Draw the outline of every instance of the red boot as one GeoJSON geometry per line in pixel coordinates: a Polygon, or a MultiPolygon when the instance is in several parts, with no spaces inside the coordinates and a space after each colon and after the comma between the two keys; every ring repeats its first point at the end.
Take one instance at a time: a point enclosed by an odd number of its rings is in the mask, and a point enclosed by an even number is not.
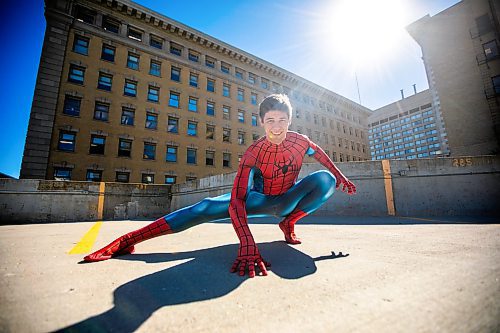
{"type": "Polygon", "coordinates": [[[297,237],[294,231],[294,227],[296,222],[303,217],[308,214],[300,210],[296,209],[282,221],[279,224],[280,229],[283,231],[285,238],[286,243],[295,245],[297,244],[301,244],[301,240],[297,237]]]}
{"type": "Polygon", "coordinates": [[[84,257],[84,261],[88,262],[103,261],[119,255],[130,254],[135,252],[134,245],[143,241],[159,236],[171,233],[173,232],[164,218],[160,218],[154,222],[142,228],[124,235],[120,237],[101,249],[91,254],[84,257]]]}

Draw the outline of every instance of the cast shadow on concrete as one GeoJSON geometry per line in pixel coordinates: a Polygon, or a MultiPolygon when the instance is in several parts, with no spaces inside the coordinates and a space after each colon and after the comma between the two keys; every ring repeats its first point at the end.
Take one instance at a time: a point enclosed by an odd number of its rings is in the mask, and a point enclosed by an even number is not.
{"type": "MultiPolygon", "coordinates": [[[[179,253],[160,253],[127,255],[114,259],[141,261],[148,263],[153,263],[188,260],[180,264],[133,280],[117,288],[114,292],[114,307],[107,311],[59,330],[58,332],[133,332],[157,310],[165,306],[195,302],[221,297],[231,292],[249,278],[228,272],[238,248],[238,244],[230,244],[211,248],[179,253]]],[[[280,277],[287,279],[298,279],[317,272],[315,261],[333,259],[348,256],[341,253],[313,258],[281,241],[275,241],[267,243],[259,243],[259,249],[263,257],[273,265],[268,269],[280,277]]]]}

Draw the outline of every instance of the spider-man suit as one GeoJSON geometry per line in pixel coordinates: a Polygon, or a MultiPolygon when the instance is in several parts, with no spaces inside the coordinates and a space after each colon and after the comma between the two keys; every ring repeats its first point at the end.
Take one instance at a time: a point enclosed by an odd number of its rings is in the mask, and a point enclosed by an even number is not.
{"type": "Polygon", "coordinates": [[[242,157],[231,193],[212,198],[207,198],[191,206],[180,209],[161,218],[146,227],[120,237],[104,248],[86,257],[85,261],[96,261],[108,259],[119,254],[132,253],[136,243],[161,235],[181,231],[204,222],[230,218],[240,241],[238,256],[231,269],[243,275],[248,265],[250,278],[255,276],[255,265],[258,265],[261,271],[266,275],[265,264],[261,257],[247,223],[247,217],[268,216],[285,217],[278,225],[284,234],[286,242],[293,244],[300,244],[294,232],[294,225],[300,219],[316,210],[333,194],[335,187],[343,183],[343,190],[351,194],[355,192],[355,187],[337,168],[324,151],[304,135],[289,131],[281,144],[274,144],[263,137],[252,144],[242,157]],[[328,169],[315,172],[296,182],[306,154],[313,157],[328,169]]]}

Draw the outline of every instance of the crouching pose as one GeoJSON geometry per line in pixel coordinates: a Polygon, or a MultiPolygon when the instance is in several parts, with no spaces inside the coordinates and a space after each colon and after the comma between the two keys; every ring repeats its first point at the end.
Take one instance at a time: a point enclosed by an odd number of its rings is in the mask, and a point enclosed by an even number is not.
{"type": "Polygon", "coordinates": [[[346,178],[320,147],[305,136],[288,130],[292,117],[292,108],[286,95],[276,94],[269,96],[261,102],[259,112],[260,122],[265,131],[265,136],[254,142],[244,154],[241,160],[231,193],[213,198],[207,198],[198,203],[173,212],[159,219],[145,227],[122,236],[103,248],[85,257],[88,262],[105,260],[119,255],[134,253],[134,244],[162,235],[179,232],[202,223],[230,217],[240,243],[236,260],[230,270],[244,276],[247,269],[250,277],[255,277],[255,265],[259,268],[263,276],[268,274],[266,268],[269,264],[263,260],[248,225],[248,217],[276,216],[284,219],[278,224],[284,235],[285,241],[290,244],[301,244],[295,233],[294,226],[298,220],[318,209],[334,192],[335,188],[342,187],[342,191],[353,194],[357,191],[355,185],[346,178]],[[313,157],[327,169],[315,172],[296,182],[306,154],[313,157]]]}

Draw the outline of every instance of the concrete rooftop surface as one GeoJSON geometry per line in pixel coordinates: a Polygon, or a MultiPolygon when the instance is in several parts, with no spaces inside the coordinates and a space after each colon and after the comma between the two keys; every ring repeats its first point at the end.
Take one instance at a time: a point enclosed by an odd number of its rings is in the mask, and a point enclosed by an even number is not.
{"type": "Polygon", "coordinates": [[[237,251],[237,238],[230,223],[207,223],[176,234],[164,236],[136,245],[136,253],[97,263],[79,263],[84,255],[68,253],[94,251],[121,235],[150,223],[150,221],[121,221],[18,225],[0,226],[0,265],[2,277],[0,284],[0,332],[47,332],[51,331],[98,332],[429,332],[500,332],[500,225],[498,220],[473,217],[456,218],[340,217],[309,216],[299,223],[295,230],[304,243],[296,246],[286,245],[275,219],[257,219],[251,221],[251,228],[264,258],[272,263],[268,277],[258,276],[253,279],[228,273],[237,251]],[[96,235],[95,242],[87,237],[90,233],[96,235]]]}

